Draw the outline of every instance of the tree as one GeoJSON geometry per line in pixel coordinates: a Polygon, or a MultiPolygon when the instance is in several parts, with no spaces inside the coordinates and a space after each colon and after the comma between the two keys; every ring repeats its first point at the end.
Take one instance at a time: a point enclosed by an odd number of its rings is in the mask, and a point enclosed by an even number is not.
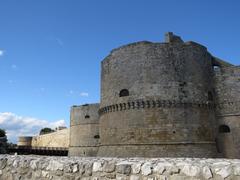
{"type": "Polygon", "coordinates": [[[0,129],[0,154],[3,154],[7,153],[7,140],[6,133],[4,129],[0,129]]]}
{"type": "Polygon", "coordinates": [[[6,135],[6,133],[4,129],[0,129],[0,137],[5,137],[6,135]]]}
{"type": "Polygon", "coordinates": [[[46,134],[50,133],[55,132],[53,129],[46,127],[40,130],[40,135],[46,134]]]}

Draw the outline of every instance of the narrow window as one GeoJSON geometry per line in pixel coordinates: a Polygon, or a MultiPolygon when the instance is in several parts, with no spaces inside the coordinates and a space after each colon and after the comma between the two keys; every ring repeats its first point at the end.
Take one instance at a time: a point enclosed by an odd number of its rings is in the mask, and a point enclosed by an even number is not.
{"type": "Polygon", "coordinates": [[[95,139],[99,139],[101,137],[99,135],[95,135],[94,137],[95,139]]]}
{"type": "Polygon", "coordinates": [[[129,91],[126,89],[122,89],[119,94],[119,97],[129,96],[129,91]]]}
{"type": "Polygon", "coordinates": [[[217,65],[213,65],[213,70],[216,72],[220,71],[220,67],[217,65]]]}
{"type": "Polygon", "coordinates": [[[89,115],[85,115],[85,119],[87,119],[91,117],[89,115]]]}
{"type": "Polygon", "coordinates": [[[219,133],[230,133],[230,130],[229,126],[225,125],[220,125],[219,128],[219,133]]]}
{"type": "Polygon", "coordinates": [[[209,101],[213,101],[213,96],[212,92],[208,91],[208,99],[209,101]]]}

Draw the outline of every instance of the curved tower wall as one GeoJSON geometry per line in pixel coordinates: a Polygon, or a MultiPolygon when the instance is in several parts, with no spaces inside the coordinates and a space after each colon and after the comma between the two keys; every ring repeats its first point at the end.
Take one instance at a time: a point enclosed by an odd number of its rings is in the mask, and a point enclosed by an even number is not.
{"type": "Polygon", "coordinates": [[[180,42],[160,43],[139,42],[121,47],[112,51],[111,54],[102,61],[101,78],[100,128],[101,144],[98,154],[100,156],[115,156],[126,157],[137,156],[154,157],[167,156],[182,157],[186,156],[193,157],[214,157],[216,154],[214,127],[215,120],[214,111],[208,94],[213,92],[211,55],[208,53],[206,48],[193,42],[184,43],[180,42]],[[129,96],[119,97],[119,92],[124,89],[129,90],[129,96]]]}
{"type": "Polygon", "coordinates": [[[32,146],[32,137],[30,136],[20,136],[22,137],[18,137],[18,144],[16,145],[21,146],[32,146]]]}
{"type": "Polygon", "coordinates": [[[221,65],[216,69],[215,74],[215,83],[217,102],[216,111],[216,115],[218,122],[218,148],[225,158],[240,158],[240,138],[239,140],[240,134],[240,66],[222,66],[221,65]]]}
{"type": "Polygon", "coordinates": [[[86,104],[88,105],[74,106],[71,109],[70,131],[70,141],[69,152],[69,156],[96,156],[97,154],[99,142],[99,115],[98,117],[99,104],[86,104]]]}

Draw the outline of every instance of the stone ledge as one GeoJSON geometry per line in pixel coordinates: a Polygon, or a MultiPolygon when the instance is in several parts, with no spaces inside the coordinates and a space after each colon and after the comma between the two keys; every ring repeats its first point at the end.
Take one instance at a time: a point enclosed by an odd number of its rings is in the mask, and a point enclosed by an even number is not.
{"type": "Polygon", "coordinates": [[[0,155],[0,179],[8,180],[15,179],[64,179],[99,180],[103,179],[134,180],[167,180],[210,179],[217,179],[215,180],[223,179],[240,180],[240,160],[236,159],[210,159],[188,158],[99,158],[67,157],[32,156],[22,156],[0,155]]]}
{"type": "Polygon", "coordinates": [[[124,103],[114,104],[100,108],[99,110],[99,114],[100,116],[106,113],[108,113],[118,111],[122,111],[131,109],[135,109],[154,108],[187,108],[185,107],[200,108],[213,109],[215,108],[213,103],[208,101],[198,102],[186,102],[171,100],[136,100],[138,101],[133,101],[124,103]]]}

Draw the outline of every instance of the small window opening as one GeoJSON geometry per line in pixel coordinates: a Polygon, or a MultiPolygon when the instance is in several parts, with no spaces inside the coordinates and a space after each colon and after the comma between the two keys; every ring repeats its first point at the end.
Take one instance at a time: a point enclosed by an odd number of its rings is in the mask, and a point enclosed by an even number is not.
{"type": "Polygon", "coordinates": [[[219,133],[230,133],[230,130],[229,126],[225,125],[220,125],[219,128],[219,133]]]}
{"type": "Polygon", "coordinates": [[[95,139],[99,139],[101,137],[99,135],[95,135],[94,137],[95,139]]]}
{"type": "Polygon", "coordinates": [[[177,131],[173,131],[173,134],[177,133],[175,132],[177,131]]]}
{"type": "Polygon", "coordinates": [[[213,70],[217,72],[218,71],[220,71],[220,66],[216,65],[213,65],[213,70]]]}
{"type": "Polygon", "coordinates": [[[212,92],[209,91],[208,94],[208,99],[209,101],[213,101],[213,96],[212,92]]]}
{"type": "Polygon", "coordinates": [[[119,97],[129,96],[129,91],[126,89],[122,89],[119,94],[119,97]]]}
{"type": "Polygon", "coordinates": [[[87,119],[91,117],[89,115],[85,115],[85,119],[87,119]]]}

